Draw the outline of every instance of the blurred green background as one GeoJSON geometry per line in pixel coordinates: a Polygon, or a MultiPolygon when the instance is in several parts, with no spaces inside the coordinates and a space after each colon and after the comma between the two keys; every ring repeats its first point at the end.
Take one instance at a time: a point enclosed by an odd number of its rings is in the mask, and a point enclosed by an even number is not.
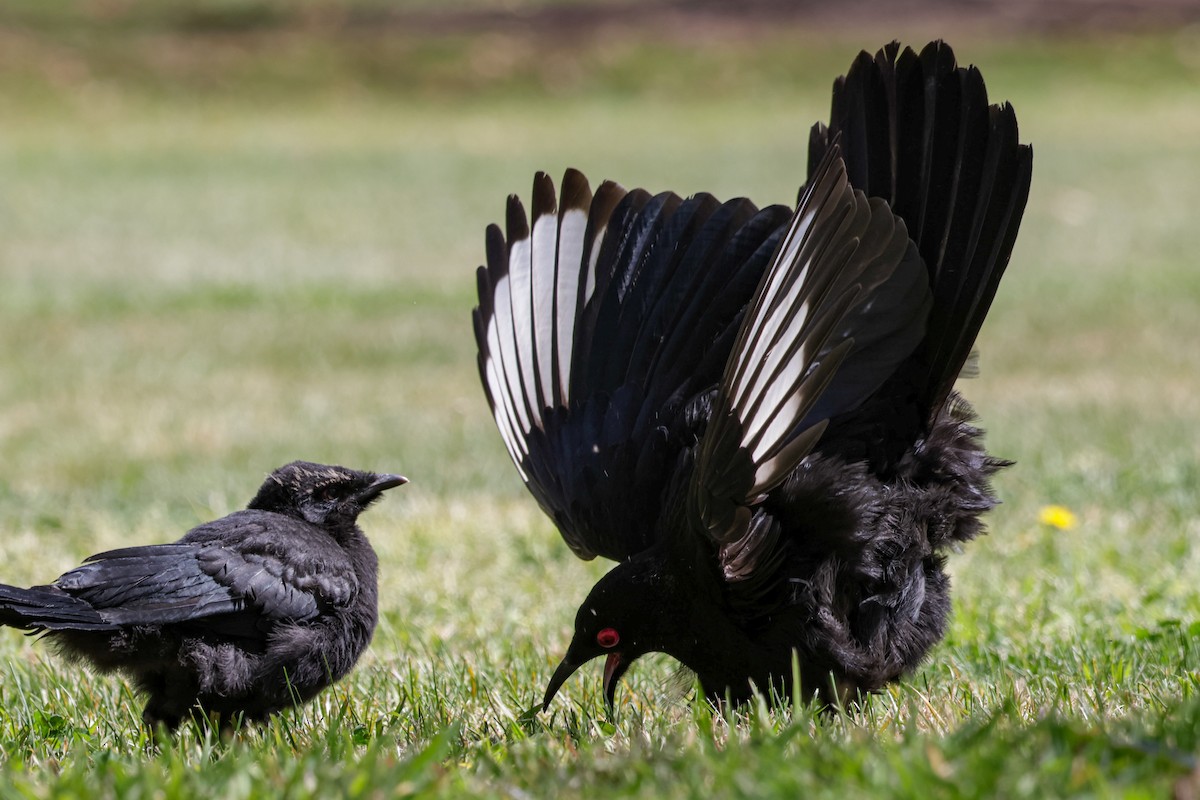
{"type": "Polygon", "coordinates": [[[282,787],[405,787],[436,792],[584,793],[598,781],[615,791],[667,797],[700,791],[936,793],[956,784],[1006,796],[1199,790],[1195,770],[1200,599],[1200,346],[1200,9],[1176,2],[924,3],[827,7],[781,1],[640,3],[611,0],[198,2],[8,0],[0,9],[0,561],[10,583],[46,581],[102,548],[172,539],[194,524],[244,505],[267,471],[295,457],[405,472],[414,482],[363,518],[383,561],[381,630],[360,671],[316,706],[216,753],[201,735],[148,757],[131,735],[140,709],[115,679],[84,677],[13,632],[0,639],[3,780],[31,795],[132,781],[152,795],[187,789],[197,762],[227,797],[282,787]],[[991,535],[952,557],[958,611],[948,640],[910,682],[879,698],[865,718],[832,722],[779,710],[723,728],[668,690],[669,662],[657,660],[631,671],[615,728],[597,705],[598,675],[580,672],[551,720],[521,722],[567,642],[575,607],[607,565],[575,561],[511,469],[479,391],[469,317],[486,224],[501,220],[508,193],[527,194],[534,171],[574,168],[633,187],[791,203],[804,173],[808,126],[827,115],[830,84],[860,49],[941,37],[983,72],[993,101],[1010,100],[1035,151],[1034,186],[1010,269],[980,339],[983,375],[962,388],[981,414],[992,452],[1019,462],[996,481],[1005,504],[991,516],[991,535]],[[1066,530],[1038,521],[1048,504],[1067,506],[1078,522],[1066,530]],[[728,757],[739,740],[767,748],[728,757]],[[424,767],[408,759],[434,746],[424,767]]]}

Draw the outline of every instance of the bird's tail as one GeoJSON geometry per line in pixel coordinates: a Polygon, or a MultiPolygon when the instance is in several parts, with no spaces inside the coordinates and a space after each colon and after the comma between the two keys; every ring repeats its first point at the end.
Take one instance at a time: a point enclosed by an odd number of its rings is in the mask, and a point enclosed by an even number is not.
{"type": "Polygon", "coordinates": [[[943,42],[931,42],[919,54],[894,42],[872,56],[863,51],[846,74],[835,81],[830,125],[816,124],[810,136],[809,169],[813,172],[834,140],[840,144],[851,184],[866,194],[883,198],[903,220],[929,271],[933,304],[923,341],[918,348],[915,379],[922,405],[932,417],[940,411],[969,355],[1008,262],[1028,196],[1032,162],[1032,148],[1018,143],[1016,115],[1010,105],[989,105],[985,85],[976,67],[959,68],[951,48],[943,42]]]}
{"type": "Polygon", "coordinates": [[[58,630],[103,630],[112,628],[97,611],[85,602],[72,596],[53,586],[39,586],[23,588],[0,584],[0,624],[29,631],[58,630]]]}

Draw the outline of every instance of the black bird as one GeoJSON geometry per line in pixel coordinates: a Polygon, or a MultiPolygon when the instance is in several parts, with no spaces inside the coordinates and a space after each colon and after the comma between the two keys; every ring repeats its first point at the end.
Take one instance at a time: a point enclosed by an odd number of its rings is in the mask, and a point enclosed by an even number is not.
{"type": "Polygon", "coordinates": [[[611,709],[617,682],[637,657],[665,651],[696,673],[708,698],[744,701],[756,690],[845,702],[898,678],[918,664],[945,631],[950,603],[943,553],[982,532],[979,516],[996,504],[988,478],[1005,463],[986,455],[971,411],[952,389],[965,365],[1010,255],[1029,190],[1032,152],[1019,142],[1013,108],[989,104],[979,70],[958,67],[950,47],[935,41],[918,53],[892,42],[873,56],[864,51],[834,84],[831,122],[811,129],[808,175],[794,214],[785,207],[629,190],[607,181],[593,194],[581,173],[567,170],[559,197],[544,173],[534,179],[532,228],[515,196],[508,202],[507,235],[490,226],[474,318],[481,378],[504,443],[528,487],[576,555],[620,562],[596,584],[578,611],[573,641],[545,691],[544,707],[579,665],[604,655],[604,694],[611,709]]]}
{"type": "Polygon", "coordinates": [[[51,584],[24,589],[0,584],[0,624],[43,633],[62,654],[106,672],[121,671],[149,698],[142,719],[174,729],[193,710],[218,714],[226,727],[238,717],[259,721],[280,710],[307,701],[349,672],[372,638],[377,619],[377,557],[355,520],[385,490],[407,483],[404,477],[296,461],[271,473],[246,509],[193,528],[176,543],[124,548],[95,555],[51,584]]]}

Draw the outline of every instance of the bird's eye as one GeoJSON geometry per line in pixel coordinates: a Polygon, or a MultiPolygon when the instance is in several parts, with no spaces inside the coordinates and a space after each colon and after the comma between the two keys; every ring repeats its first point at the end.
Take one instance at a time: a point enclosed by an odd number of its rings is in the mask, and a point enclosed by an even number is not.
{"type": "Polygon", "coordinates": [[[596,637],[597,644],[602,647],[607,649],[615,646],[619,643],[620,639],[619,633],[613,628],[605,628],[600,631],[596,637]]]}

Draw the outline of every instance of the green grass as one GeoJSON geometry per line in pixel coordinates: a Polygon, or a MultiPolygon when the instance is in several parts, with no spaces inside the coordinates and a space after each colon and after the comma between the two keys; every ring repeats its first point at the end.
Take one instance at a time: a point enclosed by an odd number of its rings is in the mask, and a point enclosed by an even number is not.
{"type": "Polygon", "coordinates": [[[631,671],[613,721],[601,709],[598,669],[581,669],[547,715],[528,715],[569,638],[575,607],[607,565],[576,561],[522,487],[502,448],[477,385],[469,317],[485,224],[501,219],[507,193],[527,193],[533,170],[579,166],[595,179],[788,202],[803,170],[807,125],[826,114],[828,85],[863,42],[792,32],[718,41],[707,52],[651,37],[557,52],[554,69],[532,66],[520,40],[505,40],[501,67],[481,65],[470,40],[403,41],[370,57],[340,39],[295,46],[269,71],[261,54],[228,55],[204,70],[201,43],[185,40],[177,73],[139,77],[128,70],[158,45],[133,35],[127,52],[100,36],[65,63],[54,37],[9,32],[32,61],[0,56],[0,220],[0,560],[6,582],[46,581],[99,549],[172,539],[192,525],[243,506],[268,470],[295,457],[405,472],[413,481],[363,518],[382,559],[382,625],[359,670],[313,704],[223,743],[196,729],[157,743],[139,727],[140,704],[121,681],[80,672],[14,632],[0,634],[0,797],[497,795],[502,796],[1149,796],[1200,791],[1200,445],[1193,431],[1200,420],[1200,233],[1200,69],[1181,35],[1071,42],[953,40],[961,58],[981,65],[994,98],[1011,98],[1036,152],[1034,189],[1011,269],[981,339],[984,375],[964,388],[982,416],[993,451],[1019,463],[996,481],[1005,503],[991,518],[991,534],[952,558],[957,614],[947,639],[913,677],[840,718],[766,705],[727,715],[686,699],[668,658],[649,658],[631,671]],[[1075,510],[1079,526],[1059,532],[1038,523],[1039,509],[1053,502],[1075,510]],[[413,84],[386,79],[407,64],[413,84]]]}

